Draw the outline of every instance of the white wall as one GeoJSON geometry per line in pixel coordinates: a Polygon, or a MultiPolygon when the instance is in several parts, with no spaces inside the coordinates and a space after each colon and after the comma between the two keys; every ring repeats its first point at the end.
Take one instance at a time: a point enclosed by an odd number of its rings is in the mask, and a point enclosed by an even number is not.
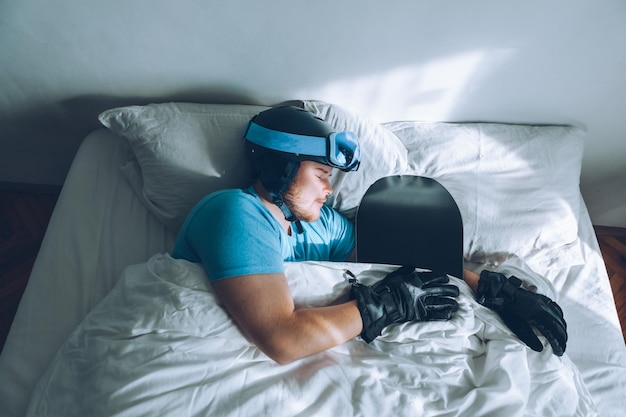
{"type": "Polygon", "coordinates": [[[81,139],[97,125],[96,114],[111,106],[173,100],[270,104],[287,99],[319,99],[334,102],[362,115],[382,121],[401,119],[575,124],[588,130],[581,186],[595,224],[626,227],[626,116],[626,3],[622,0],[497,1],[337,0],[300,1],[296,0],[114,0],[108,1],[68,0],[1,0],[0,11],[0,182],[61,184],[81,139]]]}

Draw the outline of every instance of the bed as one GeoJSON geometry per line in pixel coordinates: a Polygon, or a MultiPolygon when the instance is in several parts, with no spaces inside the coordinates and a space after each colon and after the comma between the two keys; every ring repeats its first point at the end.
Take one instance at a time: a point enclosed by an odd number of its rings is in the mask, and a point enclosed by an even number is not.
{"type": "MultiPolygon", "coordinates": [[[[361,139],[364,157],[358,174],[334,172],[331,205],[353,219],[361,197],[374,181],[390,175],[418,175],[438,180],[456,200],[463,218],[465,267],[477,271],[487,268],[513,272],[559,302],[568,323],[569,339],[565,356],[556,357],[548,346],[536,353],[518,341],[494,313],[478,304],[463,281],[451,278],[461,291],[459,311],[450,322],[412,323],[390,326],[370,345],[358,338],[322,353],[285,365],[277,365],[250,343],[220,306],[201,266],[169,257],[178,228],[192,205],[211,190],[245,185],[251,178],[242,151],[241,133],[248,119],[266,106],[166,103],[110,109],[99,116],[104,126],[86,137],[77,153],[60,196],[0,360],[0,408],[3,416],[128,416],[151,415],[279,416],[412,415],[437,416],[619,416],[626,407],[626,352],[606,271],[578,184],[585,137],[583,130],[569,126],[541,126],[494,123],[444,123],[397,121],[379,124],[329,102],[306,100],[295,102],[342,130],[355,131],[361,139]]],[[[381,278],[396,266],[365,263],[302,262],[284,265],[296,305],[328,304],[348,291],[347,268],[367,284],[381,278]]]]}

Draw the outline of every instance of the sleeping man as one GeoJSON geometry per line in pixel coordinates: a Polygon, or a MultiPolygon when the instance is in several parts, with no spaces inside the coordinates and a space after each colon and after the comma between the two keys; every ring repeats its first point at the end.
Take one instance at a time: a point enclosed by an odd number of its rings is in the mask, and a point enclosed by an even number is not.
{"type": "MultiPolygon", "coordinates": [[[[370,287],[354,280],[350,292],[350,300],[339,304],[312,308],[295,308],[283,269],[284,261],[344,261],[350,258],[355,244],[353,225],[342,215],[325,204],[326,199],[333,191],[329,181],[333,168],[351,172],[358,169],[360,154],[358,139],[352,132],[335,132],[328,123],[297,107],[283,106],[261,112],[251,120],[244,135],[256,174],[256,181],[249,188],[218,191],[203,198],[190,213],[178,236],[172,256],[203,264],[214,289],[224,307],[251,341],[276,362],[284,364],[327,349],[359,336],[368,343],[381,334],[383,328],[393,323],[413,321],[448,320],[458,308],[459,289],[450,283],[447,275],[433,272],[418,272],[412,267],[401,267],[370,287]]],[[[513,331],[534,350],[544,349],[532,327],[538,329],[549,341],[555,354],[563,355],[567,338],[566,327],[561,308],[549,298],[520,288],[521,281],[514,277],[507,278],[499,273],[484,271],[479,275],[466,270],[463,278],[477,295],[480,303],[497,311],[513,331]]]]}

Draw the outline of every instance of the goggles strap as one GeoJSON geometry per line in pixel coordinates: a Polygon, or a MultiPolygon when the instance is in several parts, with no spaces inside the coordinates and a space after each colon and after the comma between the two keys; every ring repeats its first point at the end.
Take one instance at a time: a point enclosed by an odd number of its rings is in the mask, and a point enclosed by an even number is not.
{"type": "Polygon", "coordinates": [[[326,143],[327,139],[322,137],[310,136],[281,132],[266,128],[250,121],[244,136],[249,141],[265,148],[287,153],[299,154],[322,157],[326,157],[326,143]]]}

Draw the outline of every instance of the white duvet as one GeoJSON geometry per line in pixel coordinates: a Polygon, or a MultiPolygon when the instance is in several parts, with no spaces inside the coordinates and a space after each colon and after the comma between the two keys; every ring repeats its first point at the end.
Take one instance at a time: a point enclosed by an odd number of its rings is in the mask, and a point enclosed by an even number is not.
{"type": "MultiPolygon", "coordinates": [[[[91,312],[63,346],[36,388],[29,406],[27,416],[221,416],[439,416],[596,416],[597,412],[577,370],[566,355],[558,359],[548,346],[542,353],[533,352],[515,338],[495,315],[475,302],[468,287],[460,280],[452,279],[461,288],[460,310],[450,322],[413,323],[389,326],[381,336],[369,345],[357,338],[333,349],[286,365],[277,365],[248,341],[218,303],[200,265],[173,259],[168,254],[157,254],[146,263],[128,267],[111,293],[91,312]]],[[[348,285],[343,273],[347,267],[365,283],[381,278],[394,268],[380,265],[337,263],[287,263],[286,272],[297,305],[325,305],[346,293],[348,285]]]]}

